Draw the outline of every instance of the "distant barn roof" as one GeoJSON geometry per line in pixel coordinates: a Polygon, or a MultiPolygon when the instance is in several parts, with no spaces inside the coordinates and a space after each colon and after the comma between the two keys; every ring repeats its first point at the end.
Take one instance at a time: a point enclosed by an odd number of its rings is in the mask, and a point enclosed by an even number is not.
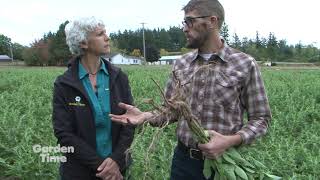
{"type": "Polygon", "coordinates": [[[11,61],[11,58],[9,56],[5,55],[0,55],[0,59],[10,59],[11,61]]]}
{"type": "Polygon", "coordinates": [[[173,56],[162,56],[159,60],[161,61],[174,60],[180,59],[182,56],[180,55],[177,55],[173,56]]]}
{"type": "Polygon", "coordinates": [[[0,61],[3,62],[8,62],[12,60],[9,56],[5,55],[0,55],[0,61]]]}

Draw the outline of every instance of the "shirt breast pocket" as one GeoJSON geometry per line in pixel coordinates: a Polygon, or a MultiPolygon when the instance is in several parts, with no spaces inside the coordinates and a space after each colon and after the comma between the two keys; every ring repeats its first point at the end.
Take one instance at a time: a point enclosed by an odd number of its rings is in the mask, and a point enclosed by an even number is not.
{"type": "Polygon", "coordinates": [[[214,91],[214,98],[216,102],[217,103],[226,107],[229,109],[235,109],[240,100],[240,93],[243,76],[235,76],[234,73],[229,73],[227,74],[223,72],[218,72],[217,74],[216,72],[216,77],[214,91]]]}

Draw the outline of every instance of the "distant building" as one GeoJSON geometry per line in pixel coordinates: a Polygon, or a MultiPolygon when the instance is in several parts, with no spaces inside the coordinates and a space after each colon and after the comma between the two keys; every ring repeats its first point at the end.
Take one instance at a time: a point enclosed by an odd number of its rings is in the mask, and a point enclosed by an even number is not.
{"type": "Polygon", "coordinates": [[[269,62],[264,62],[263,65],[268,66],[269,66],[269,67],[273,65],[272,62],[268,61],[269,62]]]}
{"type": "Polygon", "coordinates": [[[142,59],[140,57],[128,56],[123,55],[119,53],[111,53],[111,54],[104,56],[104,57],[109,59],[112,64],[129,65],[141,65],[142,61],[142,59]]]}
{"type": "Polygon", "coordinates": [[[0,55],[0,62],[11,62],[12,60],[9,56],[5,55],[0,55]]]}
{"type": "Polygon", "coordinates": [[[163,56],[159,59],[160,60],[152,63],[148,63],[150,64],[157,65],[170,65],[174,64],[176,60],[181,58],[181,55],[177,55],[173,56],[163,56]]]}
{"type": "Polygon", "coordinates": [[[142,58],[133,56],[126,56],[126,58],[130,60],[131,65],[141,65],[142,61],[142,58]]]}

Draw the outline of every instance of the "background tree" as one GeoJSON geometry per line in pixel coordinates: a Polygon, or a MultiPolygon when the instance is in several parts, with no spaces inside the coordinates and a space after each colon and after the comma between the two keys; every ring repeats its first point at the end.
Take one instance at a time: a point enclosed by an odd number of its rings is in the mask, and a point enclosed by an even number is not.
{"type": "Polygon", "coordinates": [[[181,54],[185,54],[191,51],[192,50],[184,47],[180,49],[181,54]]]}
{"type": "Polygon", "coordinates": [[[233,41],[231,42],[231,46],[237,49],[240,49],[241,47],[241,42],[239,37],[235,32],[233,36],[233,41]]]}
{"type": "Polygon", "coordinates": [[[295,57],[299,58],[299,60],[302,55],[302,50],[303,46],[300,40],[299,43],[295,45],[294,50],[295,48],[295,57]]]}
{"type": "MultiPolygon", "coordinates": [[[[185,46],[185,42],[186,42],[184,34],[181,28],[179,27],[170,27],[169,30],[161,29],[155,29],[151,30],[149,29],[145,29],[145,38],[146,44],[151,43],[158,47],[160,47],[169,51],[179,51],[180,49],[181,48],[185,46]]],[[[142,29],[139,29],[135,31],[128,30],[124,30],[123,32],[118,31],[117,33],[111,33],[110,36],[111,39],[119,49],[122,49],[127,51],[128,52],[132,52],[134,48],[135,49],[140,49],[141,53],[143,50],[143,44],[142,29]]]]}
{"type": "Polygon", "coordinates": [[[247,50],[249,46],[249,39],[247,37],[243,37],[242,40],[241,45],[242,45],[240,49],[241,51],[246,52],[247,52],[247,50]]]}
{"type": "Polygon", "coordinates": [[[169,49],[166,50],[173,51],[178,51],[183,47],[185,47],[186,41],[186,39],[181,27],[177,27],[173,26],[174,27],[170,27],[168,31],[170,38],[171,41],[170,42],[171,45],[169,49]]]}
{"type": "Polygon", "coordinates": [[[13,55],[15,60],[19,60],[22,61],[24,60],[22,54],[24,49],[28,48],[27,47],[22,45],[18,43],[14,43],[12,49],[13,47],[13,55]]]}
{"type": "Polygon", "coordinates": [[[111,53],[116,53],[127,54],[127,51],[124,49],[119,49],[117,43],[117,41],[115,40],[110,40],[109,45],[110,45],[110,49],[111,53]]]}
{"type": "Polygon", "coordinates": [[[149,62],[153,62],[158,61],[160,57],[160,53],[156,46],[152,44],[148,44],[146,47],[146,61],[149,62]]]}
{"type": "Polygon", "coordinates": [[[66,65],[68,60],[71,58],[71,54],[68,47],[66,43],[66,37],[64,29],[65,29],[66,24],[70,23],[67,21],[66,21],[59,26],[59,29],[55,35],[50,38],[51,40],[50,44],[49,45],[49,52],[50,54],[49,65],[66,65]]]}
{"type": "Polygon", "coordinates": [[[8,37],[2,34],[0,34],[0,54],[1,54],[9,55],[10,57],[10,49],[11,39],[8,37]]]}
{"type": "Polygon", "coordinates": [[[288,46],[286,40],[280,40],[278,44],[279,48],[279,52],[278,59],[280,61],[292,61],[293,53],[292,49],[288,46]]]}
{"type": "Polygon", "coordinates": [[[171,39],[170,35],[165,29],[161,29],[158,33],[159,33],[159,40],[158,47],[161,47],[163,49],[170,49],[171,47],[171,39]]]}
{"type": "Polygon", "coordinates": [[[228,25],[224,22],[222,25],[220,32],[220,34],[224,39],[227,44],[229,44],[229,32],[228,25]]]}
{"type": "Polygon", "coordinates": [[[161,48],[160,51],[160,56],[165,56],[169,55],[169,52],[164,49],[165,48],[161,48]]]}
{"type": "Polygon", "coordinates": [[[25,49],[22,53],[22,55],[24,59],[25,64],[29,66],[38,66],[39,64],[40,59],[39,55],[38,55],[36,50],[33,48],[29,48],[25,49]]]}
{"type": "Polygon", "coordinates": [[[260,36],[258,31],[256,31],[256,35],[255,42],[256,48],[259,49],[263,48],[262,41],[260,40],[260,36]]]}
{"type": "Polygon", "coordinates": [[[131,56],[140,57],[142,56],[141,53],[140,49],[134,49],[130,54],[131,56]]]}
{"type": "Polygon", "coordinates": [[[268,55],[271,61],[275,61],[278,55],[278,51],[279,49],[277,40],[274,34],[270,32],[269,35],[268,41],[267,44],[267,49],[268,55]]]}
{"type": "Polygon", "coordinates": [[[31,45],[31,48],[25,49],[22,54],[23,58],[25,59],[25,63],[28,65],[35,66],[47,66],[49,61],[49,50],[48,43],[42,39],[38,41],[34,41],[31,45]]]}

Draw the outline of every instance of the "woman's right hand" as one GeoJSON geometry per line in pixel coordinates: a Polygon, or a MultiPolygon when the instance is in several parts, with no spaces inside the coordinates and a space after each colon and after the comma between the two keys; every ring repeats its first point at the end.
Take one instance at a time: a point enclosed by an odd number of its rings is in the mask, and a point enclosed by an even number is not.
{"type": "Polygon", "coordinates": [[[127,124],[137,125],[141,124],[148,119],[152,117],[152,113],[148,112],[144,112],[140,111],[137,107],[127,104],[123,103],[119,103],[118,106],[121,108],[126,110],[126,113],[122,115],[118,115],[110,114],[109,115],[112,121],[121,123],[126,125],[127,124]]]}

